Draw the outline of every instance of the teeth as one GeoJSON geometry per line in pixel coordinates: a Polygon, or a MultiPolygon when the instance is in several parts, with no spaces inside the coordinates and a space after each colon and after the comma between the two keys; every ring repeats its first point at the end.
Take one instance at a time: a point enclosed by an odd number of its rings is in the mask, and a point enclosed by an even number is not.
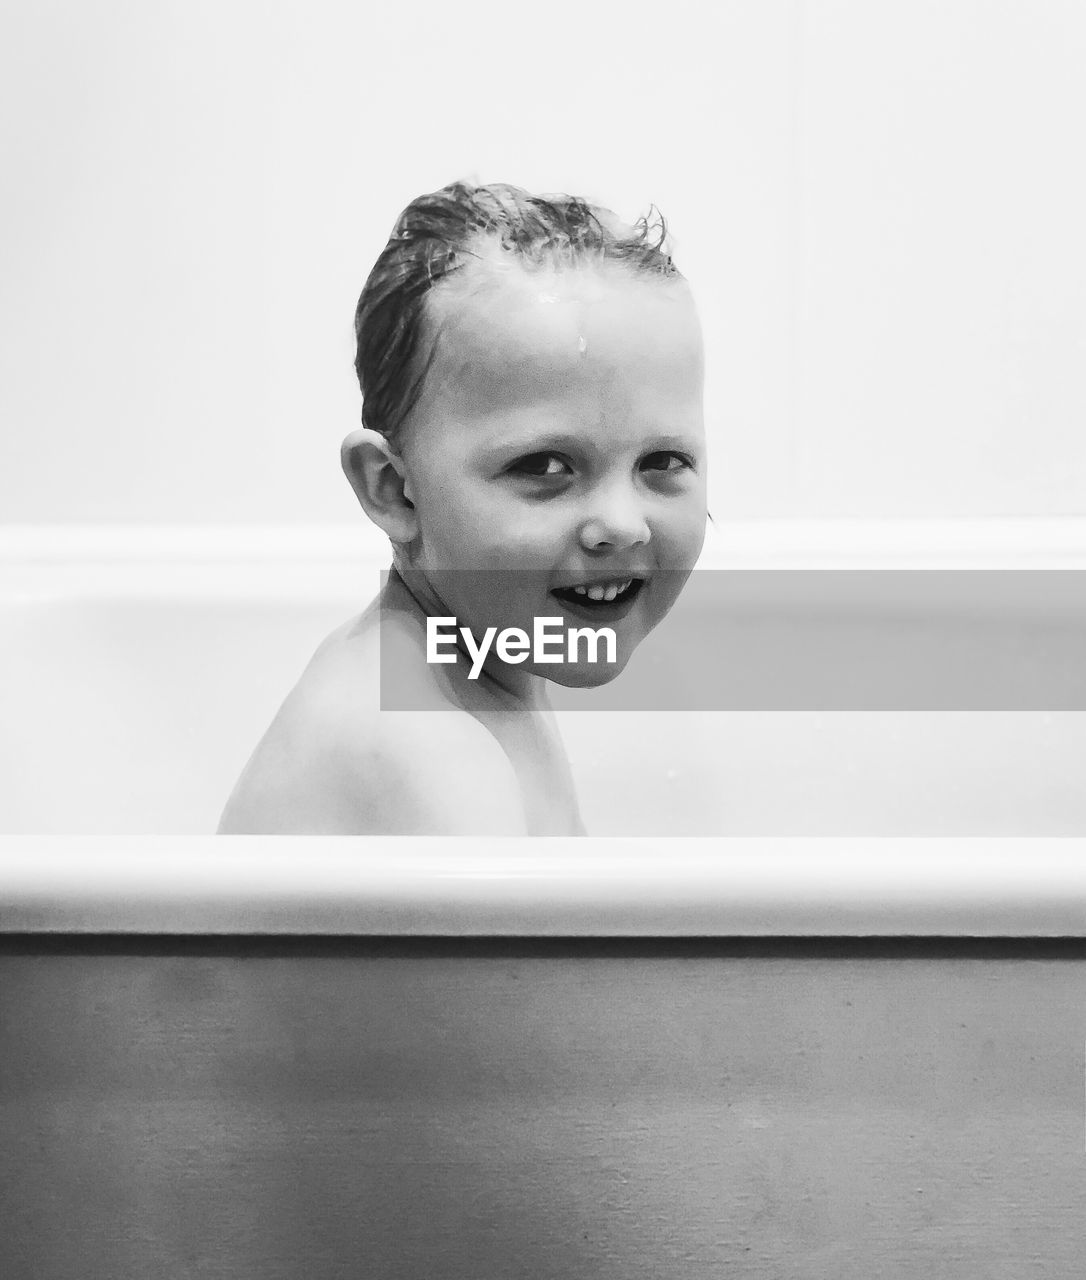
{"type": "Polygon", "coordinates": [[[633,580],[629,579],[622,582],[605,585],[600,584],[589,586],[574,586],[573,591],[577,594],[586,596],[594,601],[612,601],[630,586],[633,580]]]}

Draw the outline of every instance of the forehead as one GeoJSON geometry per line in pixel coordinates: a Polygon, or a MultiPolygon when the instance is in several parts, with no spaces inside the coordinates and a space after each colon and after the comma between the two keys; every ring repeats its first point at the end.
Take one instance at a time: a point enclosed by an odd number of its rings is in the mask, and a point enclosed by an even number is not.
{"type": "Polygon", "coordinates": [[[465,412],[475,416],[554,399],[685,400],[700,394],[703,362],[701,331],[693,301],[685,281],[631,273],[613,263],[552,269],[528,269],[509,259],[472,265],[434,290],[428,298],[428,317],[435,345],[434,361],[426,381],[431,398],[439,397],[445,413],[465,412]]]}

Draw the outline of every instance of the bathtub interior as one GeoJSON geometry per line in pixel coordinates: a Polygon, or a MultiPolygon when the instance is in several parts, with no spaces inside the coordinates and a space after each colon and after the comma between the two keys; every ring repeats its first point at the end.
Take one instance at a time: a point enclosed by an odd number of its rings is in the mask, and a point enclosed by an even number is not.
{"type": "MultiPolygon", "coordinates": [[[[0,578],[0,770],[0,830],[9,833],[194,835],[214,832],[225,799],[256,742],[323,636],[364,606],[378,583],[382,560],[188,561],[124,558],[8,564],[0,578]]],[[[1086,791],[1079,781],[1086,754],[1086,714],[1067,712],[737,712],[566,710],[558,712],[590,834],[667,836],[828,835],[1074,835],[1086,830],[1086,791]]],[[[667,621],[650,643],[667,653],[667,621]]]]}

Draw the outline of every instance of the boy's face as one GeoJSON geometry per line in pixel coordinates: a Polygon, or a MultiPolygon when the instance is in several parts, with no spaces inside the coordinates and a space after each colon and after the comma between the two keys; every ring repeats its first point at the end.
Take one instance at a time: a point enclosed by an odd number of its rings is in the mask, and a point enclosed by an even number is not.
{"type": "Polygon", "coordinates": [[[530,658],[520,668],[567,685],[596,685],[615,677],[637,645],[668,612],[699,555],[705,534],[706,504],[702,338],[694,305],[685,283],[629,274],[610,265],[531,273],[516,264],[476,268],[431,293],[429,318],[437,351],[403,441],[406,493],[415,506],[418,530],[409,565],[426,579],[441,605],[480,638],[485,627],[532,629],[534,617],[562,617],[568,626],[614,629],[618,642],[618,662],[534,665],[530,658]],[[613,587],[634,581],[614,603],[594,601],[573,587],[613,587]]]}

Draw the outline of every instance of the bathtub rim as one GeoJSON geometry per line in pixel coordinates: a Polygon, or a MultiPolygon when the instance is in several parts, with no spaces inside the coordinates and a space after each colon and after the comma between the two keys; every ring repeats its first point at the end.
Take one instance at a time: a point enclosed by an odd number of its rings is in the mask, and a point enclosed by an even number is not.
{"type": "Polygon", "coordinates": [[[869,837],[654,838],[583,838],[147,836],[0,836],[0,933],[509,937],[935,937],[1022,938],[1086,937],[1086,838],[869,837]]]}
{"type": "MultiPolygon", "coordinates": [[[[1018,517],[988,518],[764,518],[722,519],[708,526],[698,568],[917,568],[1086,567],[1086,517],[1018,517]]],[[[389,542],[381,532],[361,518],[356,524],[244,525],[0,524],[0,570],[13,571],[32,567],[42,570],[127,568],[141,580],[153,569],[253,565],[307,569],[314,565],[387,567],[391,559],[389,542]]]]}

